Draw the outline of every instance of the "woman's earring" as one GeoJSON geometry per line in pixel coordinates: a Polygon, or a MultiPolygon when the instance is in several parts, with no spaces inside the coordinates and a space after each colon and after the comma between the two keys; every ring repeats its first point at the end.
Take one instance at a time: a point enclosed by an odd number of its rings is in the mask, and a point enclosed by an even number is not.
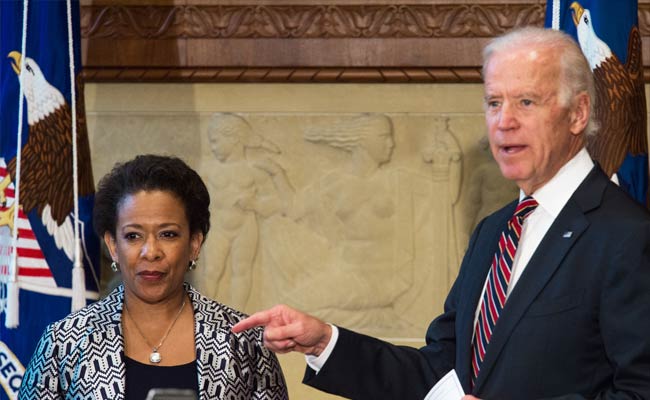
{"type": "Polygon", "coordinates": [[[195,270],[197,266],[197,264],[195,260],[191,260],[189,264],[188,270],[191,271],[195,270]]]}
{"type": "Polygon", "coordinates": [[[118,272],[119,268],[118,264],[116,263],[118,262],[113,261],[110,266],[113,272],[118,272]]]}

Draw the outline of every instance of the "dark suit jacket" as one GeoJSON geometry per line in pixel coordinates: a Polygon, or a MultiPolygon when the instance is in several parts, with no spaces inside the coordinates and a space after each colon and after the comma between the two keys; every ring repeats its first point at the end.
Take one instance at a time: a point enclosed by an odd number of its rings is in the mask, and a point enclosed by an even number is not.
{"type": "MultiPolygon", "coordinates": [[[[599,167],[595,167],[575,192],[549,229],[508,299],[494,332],[473,393],[480,398],[497,400],[550,398],[567,399],[650,399],[650,216],[606,178],[599,167]]],[[[516,206],[514,202],[482,221],[473,233],[458,276],[446,300],[444,313],[430,324],[426,337],[426,346],[420,349],[396,346],[343,329],[331,356],[318,374],[308,368],[304,382],[322,390],[356,399],[422,399],[434,383],[454,367],[466,392],[470,393],[471,349],[474,315],[499,235],[516,206]]]]}

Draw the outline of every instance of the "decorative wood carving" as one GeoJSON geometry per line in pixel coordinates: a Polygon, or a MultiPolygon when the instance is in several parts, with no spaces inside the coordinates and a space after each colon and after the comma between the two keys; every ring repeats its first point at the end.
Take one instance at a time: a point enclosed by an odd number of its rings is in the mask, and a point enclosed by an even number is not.
{"type": "Polygon", "coordinates": [[[542,25],[546,6],[542,4],[497,4],[475,5],[459,4],[425,5],[269,5],[216,6],[177,5],[173,6],[91,6],[83,8],[82,31],[85,38],[140,38],[144,39],[197,38],[223,39],[230,38],[284,38],[288,39],[307,38],[392,38],[412,37],[427,38],[452,37],[491,37],[502,33],[515,26],[530,25],[542,25]]]}
{"type": "MultiPolygon", "coordinates": [[[[543,25],[546,2],[542,0],[478,1],[474,4],[458,4],[452,0],[412,1],[418,4],[403,4],[398,1],[355,4],[289,0],[293,4],[279,4],[275,2],[253,1],[249,4],[213,5],[200,0],[188,0],[182,5],[145,5],[129,0],[114,0],[104,5],[82,0],[81,27],[85,80],[91,81],[266,82],[480,82],[480,49],[488,39],[519,25],[543,25]]],[[[645,44],[650,40],[650,0],[639,0],[639,25],[645,44]]],[[[645,65],[650,64],[650,51],[645,50],[645,65]]],[[[646,80],[650,79],[650,69],[646,68],[646,80]]]]}

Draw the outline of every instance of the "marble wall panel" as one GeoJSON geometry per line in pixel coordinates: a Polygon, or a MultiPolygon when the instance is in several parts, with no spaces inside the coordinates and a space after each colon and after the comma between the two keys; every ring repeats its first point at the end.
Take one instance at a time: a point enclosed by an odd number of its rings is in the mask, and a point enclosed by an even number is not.
{"type": "MultiPolygon", "coordinates": [[[[91,148],[96,181],[115,163],[142,153],[174,154],[183,158],[202,175],[212,195],[212,229],[203,248],[199,268],[188,277],[202,292],[248,313],[281,302],[312,312],[328,321],[398,342],[419,346],[429,321],[442,310],[442,303],[456,275],[468,238],[478,220],[518,194],[515,187],[502,179],[488,151],[478,85],[345,85],[88,85],[86,93],[91,148]]],[[[304,362],[294,355],[280,357],[294,398],[331,399],[299,384],[304,362]]]]}
{"type": "Polygon", "coordinates": [[[199,123],[195,114],[180,113],[164,114],[135,111],[122,113],[110,112],[88,113],[88,128],[90,133],[91,149],[93,157],[93,165],[96,181],[112,167],[115,162],[129,160],[138,154],[155,153],[159,154],[180,155],[193,167],[197,166],[200,155],[200,134],[199,123]]]}

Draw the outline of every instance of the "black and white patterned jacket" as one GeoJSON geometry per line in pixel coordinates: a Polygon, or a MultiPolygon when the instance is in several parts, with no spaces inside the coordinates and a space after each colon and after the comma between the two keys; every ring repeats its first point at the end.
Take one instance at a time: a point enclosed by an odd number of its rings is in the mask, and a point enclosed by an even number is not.
{"type": "MultiPolygon", "coordinates": [[[[124,347],[121,320],[124,290],[120,285],[105,298],[48,326],[41,339],[25,373],[18,398],[22,400],[73,399],[124,399],[125,383],[125,365],[122,359],[124,347]]],[[[286,385],[277,357],[262,345],[262,329],[255,329],[237,334],[231,333],[231,327],[245,315],[205,297],[186,283],[186,288],[194,310],[196,352],[199,395],[199,400],[227,399],[231,400],[256,399],[273,400],[288,399],[286,385]]]]}

